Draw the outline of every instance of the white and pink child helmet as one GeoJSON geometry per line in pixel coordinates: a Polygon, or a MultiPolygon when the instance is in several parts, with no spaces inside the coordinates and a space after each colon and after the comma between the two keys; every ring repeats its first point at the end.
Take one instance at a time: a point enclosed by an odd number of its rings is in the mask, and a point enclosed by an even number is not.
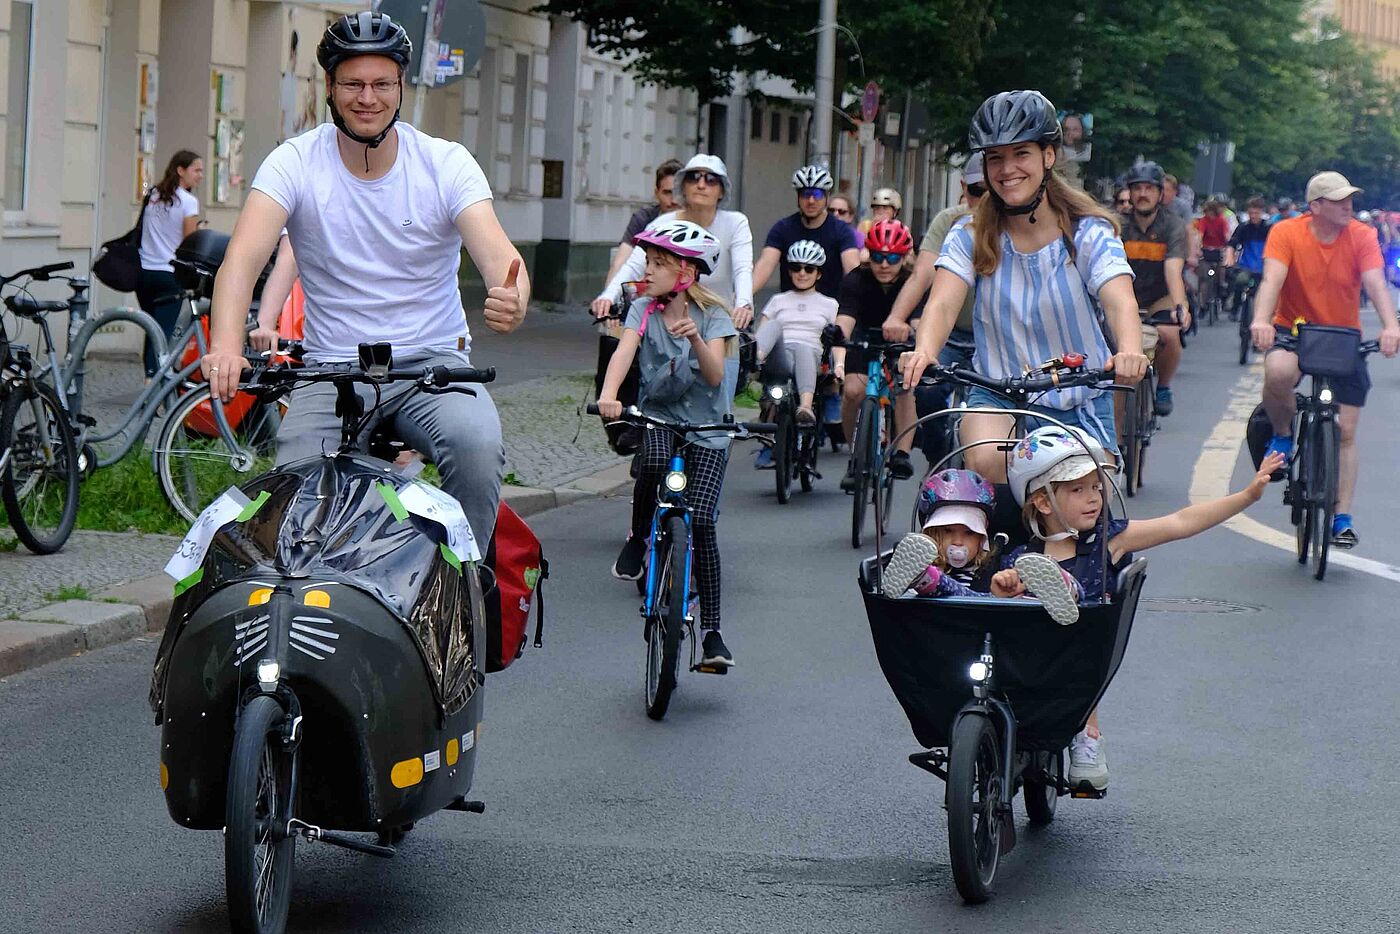
{"type": "Polygon", "coordinates": [[[633,237],[633,245],[654,247],[694,263],[700,275],[707,275],[713,272],[720,259],[721,247],[715,237],[702,227],[692,222],[680,220],[672,220],[642,231],[633,237]]]}

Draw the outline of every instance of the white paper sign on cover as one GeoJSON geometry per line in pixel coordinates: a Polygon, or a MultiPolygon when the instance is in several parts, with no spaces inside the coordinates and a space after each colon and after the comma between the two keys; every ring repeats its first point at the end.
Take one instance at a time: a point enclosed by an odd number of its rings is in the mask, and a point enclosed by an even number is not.
{"type": "Polygon", "coordinates": [[[201,512],[176,551],[163,570],[177,582],[184,580],[201,567],[212,539],[219,529],[237,517],[251,502],[237,487],[231,487],[201,512]]]}
{"type": "Polygon", "coordinates": [[[460,504],[457,500],[440,489],[421,482],[414,482],[399,492],[399,500],[408,512],[439,524],[447,532],[447,547],[461,561],[481,561],[482,555],[460,504]]]}

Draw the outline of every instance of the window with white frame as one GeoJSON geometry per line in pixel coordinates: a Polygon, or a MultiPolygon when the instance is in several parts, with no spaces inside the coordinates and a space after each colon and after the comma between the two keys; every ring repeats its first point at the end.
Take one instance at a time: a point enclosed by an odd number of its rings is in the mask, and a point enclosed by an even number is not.
{"type": "Polygon", "coordinates": [[[24,210],[27,185],[27,153],[29,130],[30,79],[33,30],[33,8],[31,0],[10,0],[9,49],[5,119],[6,124],[4,162],[4,211],[18,213],[24,210]]]}

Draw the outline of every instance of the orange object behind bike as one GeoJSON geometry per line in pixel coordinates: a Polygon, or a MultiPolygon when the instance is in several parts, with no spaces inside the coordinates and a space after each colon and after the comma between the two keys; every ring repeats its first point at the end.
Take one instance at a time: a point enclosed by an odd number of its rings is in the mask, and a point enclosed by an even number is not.
{"type": "MultiPolygon", "coordinates": [[[[295,282],[278,318],[278,332],[280,338],[301,340],[304,324],[304,295],[299,278],[295,282]]],[[[218,437],[218,429],[211,402],[206,400],[195,407],[185,423],[186,430],[207,437],[218,437]]],[[[225,417],[230,427],[236,429],[256,402],[255,396],[245,392],[238,392],[231,401],[223,406],[225,417]]],[[[198,343],[192,337],[185,349],[181,364],[182,369],[199,359],[198,343]]],[[[207,317],[200,321],[207,347],[209,339],[209,326],[207,317]]],[[[191,377],[195,380],[203,383],[204,377],[197,371],[191,377]]],[[[288,358],[284,355],[276,355],[273,362],[285,362],[288,358]]]]}

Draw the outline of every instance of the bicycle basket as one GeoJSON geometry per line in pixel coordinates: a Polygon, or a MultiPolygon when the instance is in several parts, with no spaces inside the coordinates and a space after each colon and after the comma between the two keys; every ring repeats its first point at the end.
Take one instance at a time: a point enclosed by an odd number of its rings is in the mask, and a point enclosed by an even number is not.
{"type": "Polygon", "coordinates": [[[1360,352],[1361,332],[1355,329],[1332,326],[1314,325],[1298,326],[1298,342],[1297,349],[1300,371],[1311,376],[1334,377],[1348,377],[1356,372],[1360,352]]]}

